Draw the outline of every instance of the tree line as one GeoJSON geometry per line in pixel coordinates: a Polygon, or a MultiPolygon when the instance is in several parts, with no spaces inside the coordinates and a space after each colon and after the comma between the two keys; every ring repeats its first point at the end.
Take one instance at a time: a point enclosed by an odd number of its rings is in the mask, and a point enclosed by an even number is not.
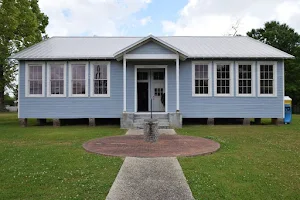
{"type": "MultiPolygon", "coordinates": [[[[38,4],[38,0],[0,0],[0,112],[5,110],[4,100],[8,98],[5,92],[9,90],[14,92],[17,97],[17,85],[15,84],[15,80],[17,72],[17,61],[7,59],[9,56],[23,49],[33,45],[43,40],[48,38],[46,32],[46,28],[49,22],[48,17],[43,13],[41,11],[38,4]]],[[[295,59],[285,61],[285,95],[290,96],[293,100],[293,104],[297,104],[300,105],[300,36],[295,30],[286,24],[275,21],[265,22],[264,27],[250,30],[246,35],[295,56],[295,59]]]]}

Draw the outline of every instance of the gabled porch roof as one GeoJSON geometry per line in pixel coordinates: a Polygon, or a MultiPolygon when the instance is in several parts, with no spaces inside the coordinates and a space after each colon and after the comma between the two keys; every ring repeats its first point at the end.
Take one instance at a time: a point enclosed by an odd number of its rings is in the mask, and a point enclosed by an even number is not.
{"type": "Polygon", "coordinates": [[[126,54],[149,42],[153,42],[173,52],[178,55],[180,60],[184,60],[188,58],[188,54],[177,48],[162,40],[152,35],[148,35],[150,36],[145,37],[130,45],[120,50],[114,54],[115,59],[120,60],[122,60],[125,54],[126,54]]]}

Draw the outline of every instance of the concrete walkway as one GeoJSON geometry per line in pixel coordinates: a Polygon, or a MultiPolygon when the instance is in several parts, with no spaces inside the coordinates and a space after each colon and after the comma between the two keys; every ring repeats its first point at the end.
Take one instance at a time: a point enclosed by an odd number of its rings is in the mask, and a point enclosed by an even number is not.
{"type": "MultiPolygon", "coordinates": [[[[179,200],[193,200],[193,197],[180,165],[177,159],[173,157],[163,158],[144,158],[126,157],[126,158],[106,198],[108,200],[179,200]]],[[[129,130],[127,134],[142,134],[141,130],[129,130]]],[[[170,130],[161,130],[166,134],[177,134],[174,130],[168,129],[170,130]]]]}

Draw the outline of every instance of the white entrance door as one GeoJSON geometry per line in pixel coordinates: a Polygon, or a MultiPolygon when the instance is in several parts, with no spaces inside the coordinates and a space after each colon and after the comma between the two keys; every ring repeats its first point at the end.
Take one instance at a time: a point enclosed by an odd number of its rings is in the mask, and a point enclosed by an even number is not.
{"type": "Polygon", "coordinates": [[[156,70],[151,70],[151,84],[150,88],[151,94],[150,98],[152,98],[152,111],[155,112],[164,112],[165,110],[165,74],[164,69],[154,69],[156,70]]]}

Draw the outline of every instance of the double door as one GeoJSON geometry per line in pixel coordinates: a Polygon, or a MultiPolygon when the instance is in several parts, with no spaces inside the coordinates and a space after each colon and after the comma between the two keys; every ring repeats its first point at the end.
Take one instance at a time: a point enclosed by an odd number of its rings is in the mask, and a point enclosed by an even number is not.
{"type": "Polygon", "coordinates": [[[137,106],[138,112],[150,112],[152,108],[153,113],[154,112],[164,112],[165,110],[165,73],[164,69],[138,69],[137,74],[137,106]]]}

